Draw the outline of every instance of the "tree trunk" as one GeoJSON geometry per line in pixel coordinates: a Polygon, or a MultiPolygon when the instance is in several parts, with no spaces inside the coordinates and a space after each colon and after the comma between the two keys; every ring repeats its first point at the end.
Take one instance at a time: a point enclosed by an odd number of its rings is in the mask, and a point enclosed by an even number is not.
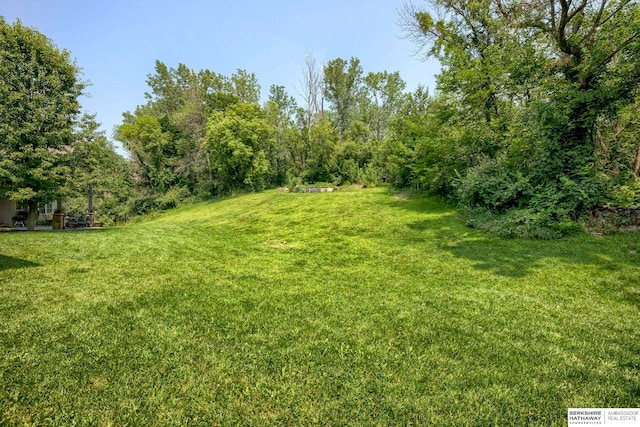
{"type": "Polygon", "coordinates": [[[89,195],[88,196],[88,213],[92,213],[93,211],[93,188],[92,184],[89,184],[88,191],[89,195]]]}
{"type": "Polygon", "coordinates": [[[635,162],[633,170],[635,175],[640,178],[640,143],[638,146],[635,162]]]}
{"type": "Polygon", "coordinates": [[[27,230],[30,231],[34,231],[38,215],[38,213],[37,206],[28,205],[28,214],[26,222],[27,230]]]}

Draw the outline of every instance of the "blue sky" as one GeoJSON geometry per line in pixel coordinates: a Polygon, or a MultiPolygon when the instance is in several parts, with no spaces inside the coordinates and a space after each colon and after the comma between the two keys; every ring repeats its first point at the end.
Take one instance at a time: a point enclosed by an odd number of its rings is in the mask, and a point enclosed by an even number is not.
{"type": "Polygon", "coordinates": [[[20,18],[23,24],[37,29],[51,39],[58,47],[69,50],[84,72],[83,79],[91,81],[88,91],[92,97],[82,99],[83,109],[95,114],[110,138],[113,128],[121,122],[121,114],[145,102],[146,75],[153,72],[156,58],[172,68],[182,63],[195,70],[206,69],[229,75],[239,68],[255,73],[261,85],[264,100],[272,83],[285,86],[289,94],[297,97],[306,52],[312,53],[319,64],[338,57],[347,59],[353,56],[359,58],[365,71],[399,71],[411,91],[420,84],[434,89],[434,75],[440,70],[436,61],[425,62],[412,55],[414,47],[410,41],[403,39],[397,12],[404,0],[330,0],[268,1],[246,0],[224,1],[188,0],[174,1],[152,0],[121,0],[99,1],[73,0],[0,0],[0,13],[10,24],[20,18]]]}

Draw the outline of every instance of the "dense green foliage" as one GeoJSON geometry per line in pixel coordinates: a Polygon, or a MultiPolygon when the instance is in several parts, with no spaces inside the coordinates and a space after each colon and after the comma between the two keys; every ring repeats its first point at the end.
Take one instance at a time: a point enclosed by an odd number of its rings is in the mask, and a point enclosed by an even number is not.
{"type": "Polygon", "coordinates": [[[627,206],[639,203],[640,150],[638,113],[640,26],[638,4],[625,0],[601,3],[527,2],[433,0],[430,11],[408,3],[403,14],[403,27],[424,53],[439,59],[443,67],[435,97],[421,87],[408,94],[399,73],[365,73],[358,58],[329,60],[321,69],[307,56],[302,107],[279,86],[272,86],[269,100],[261,107],[256,96],[245,96],[237,88],[259,87],[255,77],[241,70],[229,78],[206,70],[197,73],[183,65],[171,70],[159,61],[148,81],[152,91],[148,103],[127,116],[118,133],[138,165],[140,182],[148,187],[150,196],[159,197],[173,187],[187,188],[184,194],[215,195],[307,182],[375,184],[384,181],[398,188],[414,188],[457,200],[470,225],[509,236],[555,238],[577,228],[576,222],[597,205],[611,203],[627,206]]]}
{"type": "Polygon", "coordinates": [[[0,361],[0,425],[549,425],[566,426],[567,407],[635,407],[638,401],[640,353],[637,331],[640,326],[640,242],[637,236],[622,234],[600,238],[585,234],[549,242],[499,238],[467,228],[457,219],[456,209],[429,198],[395,194],[381,188],[318,194],[265,192],[178,208],[153,220],[121,227],[70,233],[0,233],[0,345],[4,354],[0,361]]]}
{"type": "Polygon", "coordinates": [[[93,196],[93,210],[99,212],[99,221],[110,225],[120,220],[124,220],[133,213],[128,200],[134,199],[138,191],[129,179],[130,166],[124,158],[116,153],[112,144],[99,129],[100,124],[95,121],[95,115],[84,114],[77,123],[73,136],[72,148],[69,161],[71,171],[64,188],[66,196],[64,208],[73,213],[84,213],[88,209],[89,193],[93,196]]]}
{"type": "Polygon", "coordinates": [[[430,0],[428,9],[408,3],[401,16],[406,33],[424,54],[437,58],[442,64],[435,96],[420,86],[410,94],[398,72],[366,72],[357,58],[334,58],[318,68],[313,57],[307,55],[301,88],[302,106],[279,85],[271,85],[267,102],[261,103],[261,87],[255,74],[239,69],[228,77],[207,69],[196,71],[181,63],[174,69],[159,61],[147,79],[146,103],[125,114],[115,136],[131,156],[126,161],[116,154],[108,140],[98,132],[94,117],[79,119],[77,97],[83,87],[76,79],[77,69],[66,52],[60,52],[37,31],[3,24],[3,70],[8,77],[2,81],[2,122],[0,176],[1,196],[29,204],[33,213],[37,205],[61,196],[70,197],[73,210],[81,208],[89,188],[96,191],[97,205],[107,221],[176,206],[186,199],[218,197],[241,192],[318,182],[336,185],[388,183],[397,188],[412,188],[456,200],[470,225],[507,236],[553,238],[569,233],[592,208],[606,203],[622,206],[640,205],[640,123],[638,116],[640,77],[640,6],[631,0],[588,2],[493,0],[476,1],[430,0]]]}
{"type": "Polygon", "coordinates": [[[27,225],[32,230],[34,226],[39,205],[62,195],[70,172],[69,155],[73,141],[73,122],[80,109],[78,100],[84,85],[78,81],[79,70],[67,51],[61,50],[42,34],[17,22],[13,25],[8,24],[0,17],[0,98],[0,197],[13,200],[27,207],[29,214],[27,225]]]}
{"type": "Polygon", "coordinates": [[[314,74],[310,89],[315,99],[303,108],[281,86],[271,85],[268,99],[262,106],[258,104],[259,85],[254,75],[240,69],[229,78],[208,70],[194,71],[181,63],[175,70],[158,61],[154,74],[149,75],[147,81],[151,89],[147,104],[138,107],[134,113],[127,113],[116,135],[130,153],[136,171],[134,179],[140,188],[146,188],[146,197],[160,198],[171,189],[181,188],[182,194],[209,197],[305,182],[328,182],[336,184],[360,183],[375,184],[385,176],[385,160],[381,148],[388,139],[395,116],[408,99],[404,92],[405,84],[397,73],[382,72],[365,74],[357,59],[344,60],[339,57],[323,66],[323,72],[311,70],[314,74]]]}
{"type": "Polygon", "coordinates": [[[406,147],[420,153],[411,164],[437,173],[418,176],[413,180],[427,179],[427,186],[456,197],[469,216],[470,223],[490,229],[502,229],[505,234],[541,237],[563,234],[568,229],[561,224],[582,217],[592,207],[603,203],[636,200],[640,165],[640,151],[637,107],[640,82],[640,5],[629,0],[592,2],[537,1],[533,2],[488,0],[473,2],[450,0],[435,0],[429,3],[431,11],[411,4],[404,9],[403,21],[408,34],[427,55],[437,57],[444,67],[438,78],[439,97],[432,104],[433,112],[423,117],[422,125],[428,129],[439,127],[444,138],[428,137],[417,147],[406,147]],[[436,172],[445,170],[445,178],[436,172]]]}

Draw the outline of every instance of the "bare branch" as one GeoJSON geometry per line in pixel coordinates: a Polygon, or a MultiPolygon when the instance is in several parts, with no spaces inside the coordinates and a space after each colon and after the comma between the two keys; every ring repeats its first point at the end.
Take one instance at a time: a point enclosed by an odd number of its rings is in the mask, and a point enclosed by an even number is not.
{"type": "Polygon", "coordinates": [[[635,33],[630,37],[622,43],[612,52],[604,59],[601,61],[594,67],[592,72],[596,71],[603,66],[607,65],[614,57],[626,47],[640,37],[640,33],[635,33]]]}
{"type": "Polygon", "coordinates": [[[422,15],[428,15],[426,10],[418,8],[415,4],[405,2],[402,8],[398,10],[399,18],[397,23],[404,31],[404,38],[409,40],[415,44],[413,55],[421,57],[425,59],[429,57],[434,57],[438,56],[437,47],[443,43],[453,43],[452,38],[445,32],[439,30],[437,24],[432,25],[428,28],[422,26],[419,17],[422,15]]]}
{"type": "Polygon", "coordinates": [[[601,21],[604,10],[608,0],[602,0],[601,4],[596,17],[592,26],[589,32],[582,39],[579,43],[583,43],[586,41],[592,42],[594,36],[597,29],[601,25],[601,21]]]}
{"type": "Polygon", "coordinates": [[[306,105],[305,110],[305,124],[309,130],[318,114],[322,114],[322,107],[323,101],[322,96],[322,71],[318,69],[316,62],[315,56],[308,52],[305,56],[305,66],[303,70],[302,87],[299,92],[306,105]]]}
{"type": "Polygon", "coordinates": [[[570,55],[573,54],[571,47],[569,45],[566,35],[566,27],[569,21],[568,17],[569,11],[569,3],[565,0],[560,0],[561,12],[560,21],[556,30],[556,36],[560,49],[565,53],[570,55]]]}
{"type": "Polygon", "coordinates": [[[618,7],[615,11],[614,11],[606,18],[600,23],[600,26],[604,24],[620,12],[623,8],[635,0],[624,0],[618,7]]]}
{"type": "Polygon", "coordinates": [[[583,0],[581,4],[573,11],[568,15],[568,19],[567,22],[571,21],[574,17],[583,11],[587,4],[587,0],[583,0]]]}
{"type": "Polygon", "coordinates": [[[505,20],[510,23],[513,21],[510,11],[505,7],[501,0],[496,0],[496,2],[498,9],[505,20]]]}
{"type": "Polygon", "coordinates": [[[400,10],[398,10],[398,19],[397,24],[403,29],[404,37],[416,45],[412,55],[427,57],[431,56],[430,48],[432,45],[434,40],[438,38],[438,35],[433,31],[424,31],[425,29],[421,28],[418,18],[419,14],[425,12],[415,6],[415,4],[409,2],[405,2],[400,10]]]}

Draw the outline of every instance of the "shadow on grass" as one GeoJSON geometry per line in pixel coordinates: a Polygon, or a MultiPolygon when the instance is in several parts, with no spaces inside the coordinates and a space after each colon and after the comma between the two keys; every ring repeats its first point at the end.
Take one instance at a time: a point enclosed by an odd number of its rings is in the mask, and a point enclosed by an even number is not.
{"type": "Polygon", "coordinates": [[[11,269],[26,268],[33,267],[37,267],[41,265],[30,261],[12,257],[0,254],[0,271],[11,269]]]}
{"type": "Polygon", "coordinates": [[[640,256],[629,251],[634,246],[633,242],[613,236],[606,239],[602,239],[585,235],[580,235],[558,240],[550,241],[500,238],[479,232],[473,237],[450,239],[450,233],[439,232],[437,246],[458,258],[470,260],[476,269],[490,271],[498,275],[508,277],[525,277],[538,269],[543,268],[550,263],[565,264],[579,270],[583,267],[594,267],[605,275],[630,273],[630,269],[640,273],[640,256]]]}
{"type": "Polygon", "coordinates": [[[574,257],[566,253],[560,253],[547,245],[541,245],[537,242],[498,239],[489,237],[484,238],[468,239],[453,241],[443,238],[438,242],[438,248],[448,252],[457,258],[464,259],[472,262],[473,267],[478,270],[487,271],[500,276],[518,278],[526,277],[536,269],[542,267],[545,260],[561,258],[565,261],[578,262],[587,262],[583,257],[574,257]],[[575,259],[569,261],[567,257],[575,259]]]}
{"type": "Polygon", "coordinates": [[[407,210],[420,214],[421,219],[406,224],[407,230],[406,236],[408,242],[420,241],[415,237],[420,236],[422,240],[433,239],[437,248],[450,254],[456,258],[470,261],[473,268],[506,277],[522,278],[527,276],[551,262],[557,262],[575,266],[595,267],[603,273],[629,273],[630,269],[640,272],[640,236],[611,236],[600,238],[587,235],[579,235],[559,240],[551,241],[510,238],[502,238],[467,227],[459,218],[455,208],[441,200],[433,199],[419,195],[411,195],[401,198],[396,196],[390,206],[407,210]]]}

